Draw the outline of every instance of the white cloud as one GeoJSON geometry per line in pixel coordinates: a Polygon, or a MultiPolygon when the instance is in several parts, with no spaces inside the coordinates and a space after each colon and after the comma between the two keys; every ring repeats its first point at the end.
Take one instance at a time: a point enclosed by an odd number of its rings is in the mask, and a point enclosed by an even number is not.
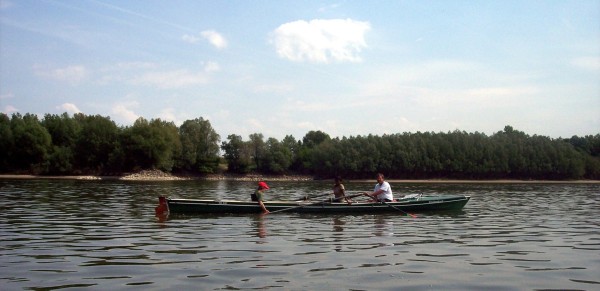
{"type": "MultiPolygon", "coordinates": [[[[12,113],[20,111],[18,109],[11,105],[7,105],[2,109],[2,113],[4,113],[8,115],[12,113]]],[[[15,98],[13,93],[7,93],[5,94],[1,94],[0,96],[0,100],[15,98]]]]}
{"type": "Polygon", "coordinates": [[[166,121],[170,121],[174,122],[176,121],[176,117],[174,108],[164,108],[159,114],[159,118],[166,121]]]}
{"type": "Polygon", "coordinates": [[[182,36],[182,40],[189,43],[196,43],[201,39],[198,37],[186,34],[182,36]]]}
{"type": "Polygon", "coordinates": [[[5,99],[7,99],[14,98],[14,94],[12,93],[8,93],[4,94],[0,94],[0,100],[5,99]]]}
{"type": "Polygon", "coordinates": [[[253,92],[258,93],[274,93],[281,94],[286,93],[293,92],[294,88],[294,86],[290,84],[284,84],[259,84],[254,86],[253,88],[253,92]]]}
{"type": "Polygon", "coordinates": [[[597,71],[600,70],[600,57],[579,57],[581,58],[576,58],[571,61],[571,64],[576,67],[583,69],[589,70],[593,70],[597,71]]]}
{"type": "Polygon", "coordinates": [[[351,19],[335,19],[327,20],[315,19],[308,22],[303,20],[296,21],[283,24],[276,29],[272,34],[272,42],[275,46],[277,54],[281,57],[289,60],[298,62],[305,61],[316,63],[328,63],[333,61],[340,62],[358,62],[362,60],[358,55],[362,48],[366,48],[365,35],[370,29],[370,24],[367,22],[356,21],[351,19]]]}
{"type": "Polygon", "coordinates": [[[334,3],[334,4],[327,5],[322,7],[318,9],[318,12],[322,13],[326,12],[330,10],[334,10],[340,7],[342,5],[338,3],[334,3]]]}
{"type": "Polygon", "coordinates": [[[163,67],[159,64],[143,62],[130,62],[120,63],[108,66],[101,69],[102,76],[96,81],[100,84],[108,84],[112,82],[125,82],[136,85],[148,86],[152,86],[164,89],[180,88],[198,85],[206,84],[209,80],[210,73],[216,72],[220,71],[220,66],[217,62],[211,61],[200,63],[200,68],[196,71],[190,71],[186,69],[169,68],[163,67]]]}
{"type": "Polygon", "coordinates": [[[67,111],[65,112],[73,114],[75,113],[79,113],[81,112],[75,104],[69,103],[65,103],[61,105],[56,107],[57,108],[55,109],[67,111]]]}
{"type": "Polygon", "coordinates": [[[210,61],[204,64],[204,71],[208,73],[213,72],[219,71],[220,69],[219,63],[210,61]]]}
{"type": "Polygon", "coordinates": [[[317,126],[314,124],[310,122],[306,121],[303,121],[296,124],[297,128],[309,130],[314,130],[317,126]]]}
{"type": "Polygon", "coordinates": [[[72,83],[76,83],[86,79],[89,74],[87,69],[83,66],[79,65],[74,65],[63,68],[51,69],[46,69],[39,66],[35,66],[34,70],[37,75],[47,78],[55,80],[68,82],[72,83]]]}
{"type": "Polygon", "coordinates": [[[130,109],[127,107],[137,107],[139,104],[136,102],[132,102],[128,103],[124,103],[116,104],[112,109],[112,113],[118,118],[122,120],[126,121],[126,123],[132,123],[136,121],[140,116],[136,114],[130,109]]]}
{"type": "Polygon", "coordinates": [[[221,119],[225,119],[230,118],[231,114],[232,113],[228,110],[219,110],[213,115],[216,117],[221,119]]]}
{"type": "Polygon", "coordinates": [[[305,102],[300,100],[291,104],[291,109],[294,110],[313,112],[330,110],[330,109],[335,107],[330,104],[331,103],[320,101],[322,102],[305,102]]]}
{"type": "Polygon", "coordinates": [[[11,105],[6,105],[3,110],[2,112],[8,115],[12,113],[20,111],[18,109],[11,105]]]}
{"type": "Polygon", "coordinates": [[[183,121],[188,119],[188,115],[187,114],[177,113],[174,108],[169,107],[171,108],[165,108],[158,113],[158,118],[162,119],[164,121],[173,122],[175,125],[180,126],[183,124],[183,121]]]}
{"type": "MultiPolygon", "coordinates": [[[[378,66],[361,82],[357,84],[359,89],[357,91],[359,96],[369,97],[369,102],[376,104],[383,104],[393,102],[398,98],[413,98],[430,94],[434,91],[439,90],[462,89],[470,89],[471,84],[478,85],[482,83],[486,83],[486,79],[491,73],[479,64],[456,60],[435,60],[426,62],[400,66],[392,66],[388,65],[378,66]]],[[[494,76],[496,81],[500,77],[494,76]]]]}
{"type": "Polygon", "coordinates": [[[148,69],[157,68],[158,66],[157,64],[150,62],[121,62],[114,65],[106,68],[105,70],[111,71],[112,70],[127,70],[144,69],[148,69]]]}
{"type": "Polygon", "coordinates": [[[458,88],[460,89],[430,89],[422,88],[416,92],[411,98],[415,105],[422,106],[431,110],[438,110],[442,111],[447,110],[459,111],[468,110],[475,108],[479,110],[489,110],[493,111],[508,108],[517,108],[535,99],[540,93],[540,89],[534,86],[522,85],[513,84],[502,87],[458,88]]]}
{"type": "Polygon", "coordinates": [[[133,78],[132,83],[140,85],[152,85],[164,89],[168,89],[185,87],[204,84],[208,83],[208,77],[203,72],[197,73],[190,72],[187,70],[174,70],[176,71],[156,72],[151,72],[145,73],[140,76],[133,78]]]}
{"type": "Polygon", "coordinates": [[[257,119],[253,118],[251,118],[246,120],[246,124],[256,132],[260,132],[264,127],[262,123],[257,119]]]}
{"type": "Polygon", "coordinates": [[[146,71],[159,69],[160,66],[157,64],[149,62],[122,62],[120,63],[112,64],[102,68],[100,71],[103,75],[96,81],[100,84],[107,84],[113,82],[124,82],[132,79],[132,75],[140,74],[146,71]]]}
{"type": "Polygon", "coordinates": [[[482,97],[487,98],[494,98],[499,97],[514,96],[516,97],[526,95],[530,95],[539,93],[539,89],[532,86],[526,87],[499,87],[479,88],[467,90],[465,95],[474,97],[478,98],[482,97]]]}
{"type": "Polygon", "coordinates": [[[222,35],[217,32],[213,30],[206,30],[201,32],[201,36],[207,40],[215,47],[218,49],[222,49],[226,48],[228,44],[226,40],[222,35]]]}

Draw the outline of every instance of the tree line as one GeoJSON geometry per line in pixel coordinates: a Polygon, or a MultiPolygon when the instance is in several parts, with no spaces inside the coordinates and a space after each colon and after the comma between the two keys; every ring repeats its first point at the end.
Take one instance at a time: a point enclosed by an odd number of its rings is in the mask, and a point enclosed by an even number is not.
{"type": "Polygon", "coordinates": [[[374,173],[381,172],[390,178],[509,179],[600,179],[600,134],[557,139],[536,135],[531,136],[508,126],[490,136],[479,132],[471,133],[457,130],[445,133],[422,132],[342,137],[333,138],[321,131],[309,131],[300,141],[288,134],[281,141],[273,137],[266,138],[260,133],[251,134],[246,141],[241,135],[231,134],[223,142],[209,122],[201,117],[183,122],[181,126],[159,119],[148,120],[141,117],[130,126],[119,126],[108,117],[78,113],[71,116],[67,114],[47,114],[40,120],[37,115],[16,113],[11,116],[0,114],[0,173],[51,175],[116,175],[146,169],[158,169],[168,172],[202,174],[226,172],[241,174],[251,173],[272,174],[305,174],[320,178],[339,176],[346,178],[372,178],[374,173]]]}

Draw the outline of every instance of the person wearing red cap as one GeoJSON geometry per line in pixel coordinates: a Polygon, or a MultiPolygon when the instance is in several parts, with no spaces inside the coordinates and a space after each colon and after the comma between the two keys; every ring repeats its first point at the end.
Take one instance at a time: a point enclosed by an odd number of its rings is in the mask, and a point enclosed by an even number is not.
{"type": "Polygon", "coordinates": [[[257,189],[251,196],[252,201],[256,201],[259,205],[263,211],[263,214],[267,214],[270,213],[266,208],[263,202],[264,196],[264,192],[269,189],[268,185],[265,182],[261,181],[257,183],[259,184],[257,189]]]}

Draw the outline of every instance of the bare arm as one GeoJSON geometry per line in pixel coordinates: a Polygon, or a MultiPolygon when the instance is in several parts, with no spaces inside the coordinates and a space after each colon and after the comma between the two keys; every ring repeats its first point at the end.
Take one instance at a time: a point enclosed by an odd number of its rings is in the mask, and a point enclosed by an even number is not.
{"type": "Polygon", "coordinates": [[[364,194],[365,194],[374,198],[375,198],[380,194],[385,192],[384,190],[380,189],[379,190],[372,192],[368,193],[370,192],[364,192],[364,194]]]}
{"type": "Polygon", "coordinates": [[[263,202],[259,200],[258,202],[260,206],[263,211],[263,214],[268,214],[270,213],[266,208],[263,202]]]}
{"type": "Polygon", "coordinates": [[[342,188],[342,193],[345,200],[349,205],[352,203],[346,195],[345,190],[346,189],[342,188]]]}

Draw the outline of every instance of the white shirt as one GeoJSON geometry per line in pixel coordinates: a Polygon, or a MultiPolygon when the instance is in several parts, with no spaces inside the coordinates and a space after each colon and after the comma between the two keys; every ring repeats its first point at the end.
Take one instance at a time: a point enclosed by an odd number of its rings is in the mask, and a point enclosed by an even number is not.
{"type": "Polygon", "coordinates": [[[393,201],[393,196],[390,184],[385,181],[381,184],[378,183],[375,185],[374,192],[376,192],[379,190],[385,191],[381,193],[382,194],[377,195],[377,200],[380,201],[384,201],[387,199],[391,201],[393,201]]]}

